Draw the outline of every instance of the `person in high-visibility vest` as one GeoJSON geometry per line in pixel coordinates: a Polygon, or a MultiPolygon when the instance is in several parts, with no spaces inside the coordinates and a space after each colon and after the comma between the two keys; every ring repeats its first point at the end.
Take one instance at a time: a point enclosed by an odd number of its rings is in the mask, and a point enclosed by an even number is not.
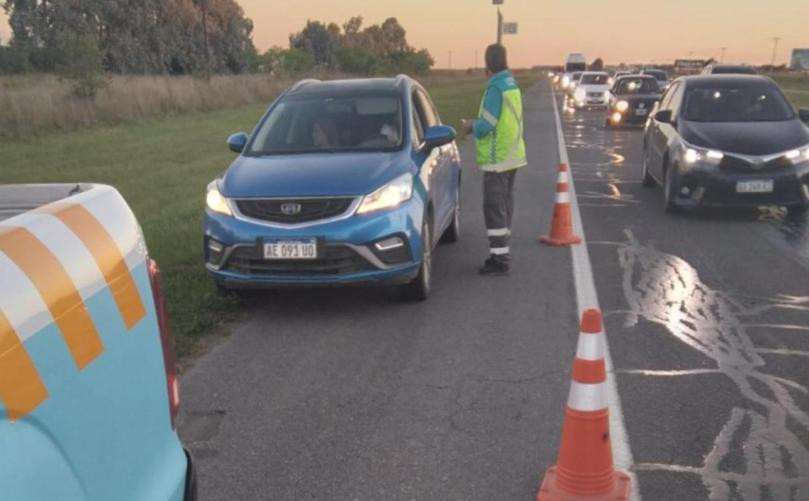
{"type": "Polygon", "coordinates": [[[490,76],[477,120],[463,120],[463,128],[468,133],[474,133],[477,150],[477,161],[484,174],[483,183],[484,187],[483,208],[489,243],[489,257],[480,269],[481,275],[501,275],[510,273],[511,267],[510,237],[514,207],[514,185],[516,171],[527,164],[525,143],[523,136],[523,108],[520,88],[508,70],[506,48],[499,44],[492,44],[485,50],[486,73],[490,76]]]}

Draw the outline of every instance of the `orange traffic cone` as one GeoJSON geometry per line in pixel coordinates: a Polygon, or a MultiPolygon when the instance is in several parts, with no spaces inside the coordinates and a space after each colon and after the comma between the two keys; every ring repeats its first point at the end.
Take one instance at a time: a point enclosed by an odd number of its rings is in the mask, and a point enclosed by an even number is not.
{"type": "Polygon", "coordinates": [[[567,164],[560,164],[557,185],[556,194],[556,199],[553,210],[553,214],[550,235],[540,237],[540,241],[548,245],[557,246],[561,246],[581,243],[581,238],[573,234],[569,189],[569,172],[567,164]]]}
{"type": "Polygon", "coordinates": [[[586,310],[583,315],[564,422],[557,465],[548,469],[537,496],[537,501],[613,501],[629,499],[630,480],[627,474],[614,469],[609,431],[609,421],[606,388],[605,347],[601,316],[599,310],[586,310]]]}

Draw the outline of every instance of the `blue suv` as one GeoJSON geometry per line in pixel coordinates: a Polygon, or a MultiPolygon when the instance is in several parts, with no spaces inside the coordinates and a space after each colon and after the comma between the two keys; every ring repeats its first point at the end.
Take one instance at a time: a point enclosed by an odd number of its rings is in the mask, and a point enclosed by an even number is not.
{"type": "Polygon", "coordinates": [[[240,132],[227,139],[230,149],[240,154],[222,176],[208,185],[204,223],[204,255],[206,267],[220,289],[309,285],[362,284],[399,285],[407,299],[426,299],[431,289],[432,252],[437,241],[456,242],[460,229],[460,159],[453,128],[443,125],[429,95],[419,83],[402,74],[395,78],[328,81],[303,80],[281,94],[270,106],[250,136],[240,132]]]}

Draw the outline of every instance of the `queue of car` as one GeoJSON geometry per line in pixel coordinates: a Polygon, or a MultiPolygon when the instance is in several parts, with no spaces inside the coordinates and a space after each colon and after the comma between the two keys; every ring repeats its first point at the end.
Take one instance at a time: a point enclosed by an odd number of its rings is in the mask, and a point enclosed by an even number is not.
{"type": "Polygon", "coordinates": [[[575,73],[556,75],[553,82],[563,91],[565,109],[574,112],[599,108],[606,109],[604,123],[607,128],[636,126],[643,131],[642,174],[644,187],[662,186],[663,208],[669,212],[700,207],[731,207],[783,206],[790,212],[804,213],[809,207],[809,109],[795,110],[774,80],[759,75],[752,66],[711,63],[699,75],[683,76],[670,81],[665,71],[654,68],[643,68],[633,72],[622,70],[611,75],[601,71],[591,72],[577,68],[575,73]],[[593,87],[593,82],[602,80],[606,74],[609,84],[604,105],[596,96],[600,89],[593,87]]]}

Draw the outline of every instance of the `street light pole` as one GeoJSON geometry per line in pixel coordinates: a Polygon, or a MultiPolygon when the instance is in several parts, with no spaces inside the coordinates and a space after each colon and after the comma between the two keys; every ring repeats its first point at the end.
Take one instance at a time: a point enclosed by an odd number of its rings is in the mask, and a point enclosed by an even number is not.
{"type": "Polygon", "coordinates": [[[497,43],[502,45],[503,25],[503,17],[499,6],[503,4],[504,0],[492,0],[492,4],[497,6],[497,43]]]}
{"type": "Polygon", "coordinates": [[[500,8],[498,5],[497,15],[498,19],[497,30],[497,42],[498,44],[502,44],[503,27],[503,17],[500,10],[500,8]]]}
{"type": "Polygon", "coordinates": [[[774,68],[777,55],[777,49],[779,42],[782,39],[779,37],[773,37],[772,39],[774,43],[772,57],[771,64],[771,68],[774,68]]]}

